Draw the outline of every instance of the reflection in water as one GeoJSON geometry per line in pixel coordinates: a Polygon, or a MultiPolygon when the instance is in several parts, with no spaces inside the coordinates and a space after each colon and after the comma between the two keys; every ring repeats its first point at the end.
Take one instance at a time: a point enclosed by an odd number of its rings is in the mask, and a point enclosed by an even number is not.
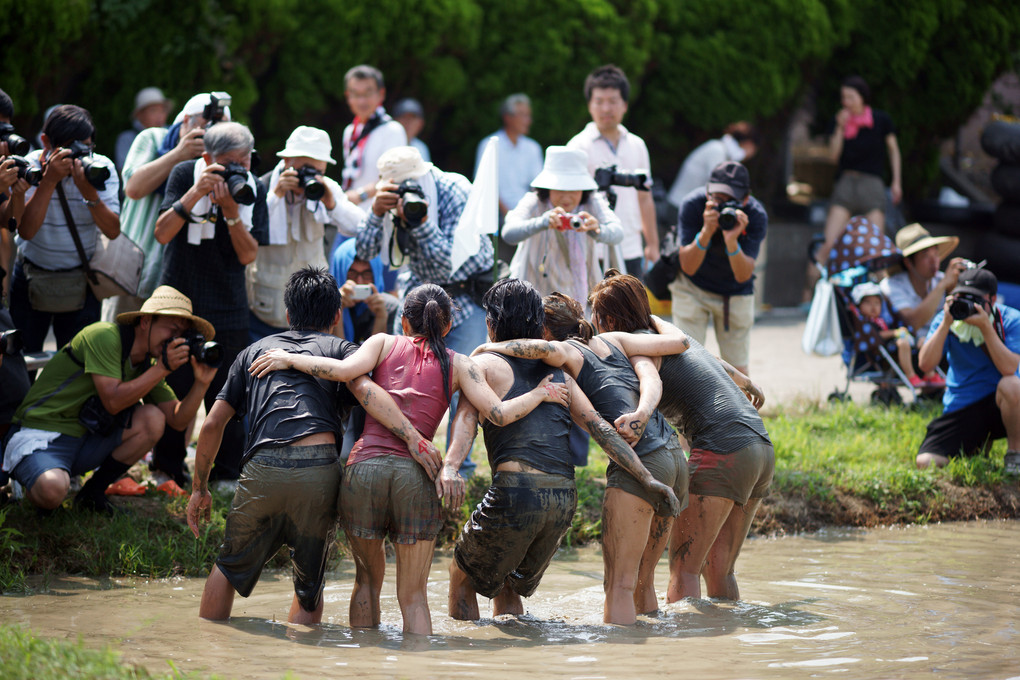
{"type": "MultiPolygon", "coordinates": [[[[352,630],[346,625],[352,575],[348,567],[333,576],[325,594],[325,623],[317,628],[284,624],[292,590],[288,574],[265,575],[250,599],[237,598],[229,625],[197,620],[202,579],[162,581],[58,579],[41,595],[0,597],[0,618],[30,626],[37,634],[114,645],[129,660],[163,672],[168,658],[180,669],[219,673],[225,677],[281,678],[288,670],[301,679],[355,673],[362,677],[491,678],[496,674],[572,678],[644,677],[674,672],[697,678],[804,677],[842,673],[855,677],[995,677],[1018,676],[1020,649],[1015,612],[1020,600],[1020,522],[986,522],[870,531],[831,530],[805,537],[748,541],[739,564],[742,602],[688,600],[669,605],[630,628],[602,624],[602,560],[594,549],[570,553],[555,561],[537,594],[526,602],[528,615],[459,623],[445,616],[447,558],[436,559],[429,589],[435,636],[403,636],[391,577],[382,599],[383,626],[377,630],[352,630]]],[[[657,590],[663,593],[668,575],[664,559],[657,574],[657,590]]]]}

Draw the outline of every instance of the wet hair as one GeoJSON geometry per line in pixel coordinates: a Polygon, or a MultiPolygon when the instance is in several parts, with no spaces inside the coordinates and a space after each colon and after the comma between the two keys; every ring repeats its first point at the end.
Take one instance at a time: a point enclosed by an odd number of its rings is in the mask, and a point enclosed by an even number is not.
{"type": "Polygon", "coordinates": [[[593,90],[597,88],[610,89],[617,89],[625,103],[629,101],[630,86],[627,77],[622,69],[612,64],[608,64],[597,68],[588,75],[584,84],[584,92],[585,100],[590,102],[593,90]]]}
{"type": "Polygon", "coordinates": [[[588,301],[592,308],[593,319],[597,318],[601,326],[606,330],[629,332],[644,329],[655,330],[651,317],[650,307],[645,289],[640,280],[631,275],[619,273],[614,267],[606,271],[604,279],[593,286],[588,301]]]}
{"type": "Polygon", "coordinates": [[[542,338],[543,325],[545,320],[542,297],[530,283],[520,279],[510,278],[498,282],[484,294],[482,301],[482,305],[486,312],[486,319],[494,342],[523,338],[538,339],[542,338]]]}
{"type": "Polygon", "coordinates": [[[842,81],[841,86],[850,88],[856,90],[862,98],[865,105],[870,104],[871,92],[869,85],[867,83],[861,76],[855,75],[846,78],[842,81]]]}
{"type": "Polygon", "coordinates": [[[308,266],[296,271],[290,276],[284,291],[284,302],[289,316],[290,328],[294,330],[311,330],[325,332],[329,331],[341,307],[342,297],[336,279],[324,268],[316,268],[308,266]]]}
{"type": "Polygon", "coordinates": [[[350,80],[355,79],[361,80],[370,79],[375,81],[377,88],[382,89],[385,87],[383,75],[379,69],[373,66],[365,64],[361,64],[353,67],[347,71],[344,77],[344,85],[345,90],[349,84],[350,80]]]}
{"type": "Polygon", "coordinates": [[[254,138],[250,130],[246,125],[235,122],[220,122],[208,129],[203,138],[205,151],[211,155],[214,160],[224,153],[240,150],[251,152],[254,147],[254,138]]]}
{"type": "Polygon", "coordinates": [[[522,104],[531,107],[531,101],[527,94],[521,93],[515,93],[506,98],[501,105],[500,112],[501,118],[510,115],[515,115],[517,107],[522,104]]]}
{"type": "Polygon", "coordinates": [[[418,286],[407,293],[404,303],[403,314],[415,334],[425,337],[441,368],[443,379],[444,393],[447,400],[451,399],[450,364],[445,342],[444,332],[451,319],[453,302],[447,292],[436,284],[427,283],[418,286]]]}
{"type": "Polygon", "coordinates": [[[95,127],[91,116],[88,111],[81,107],[74,105],[60,105],[55,108],[46,119],[42,131],[47,137],[50,143],[54,148],[67,146],[76,141],[83,141],[91,137],[95,143],[95,127]]]}
{"type": "Polygon", "coordinates": [[[586,344],[595,334],[595,329],[584,317],[583,309],[578,301],[562,293],[554,292],[543,299],[545,318],[545,328],[553,339],[563,341],[575,338],[586,344]]]}
{"type": "MultiPolygon", "coordinates": [[[[550,201],[550,190],[546,188],[536,188],[534,190],[540,200],[546,202],[550,201]]],[[[583,191],[579,202],[579,206],[587,203],[592,192],[590,189],[583,191]]]]}
{"type": "Polygon", "coordinates": [[[0,88],[0,116],[1,116],[9,120],[14,116],[14,106],[13,101],[9,95],[0,88]]]}

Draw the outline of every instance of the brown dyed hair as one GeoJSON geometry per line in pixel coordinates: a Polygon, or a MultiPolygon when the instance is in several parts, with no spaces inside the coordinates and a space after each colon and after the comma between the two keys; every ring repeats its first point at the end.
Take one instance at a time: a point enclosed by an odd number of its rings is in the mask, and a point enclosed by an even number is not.
{"type": "Polygon", "coordinates": [[[583,309],[577,301],[566,295],[558,292],[554,292],[542,299],[545,315],[545,328],[555,340],[562,341],[572,338],[576,338],[586,344],[595,335],[595,331],[591,323],[584,319],[583,309]]]}
{"type": "Polygon", "coordinates": [[[630,332],[642,329],[655,330],[651,317],[651,312],[644,286],[635,276],[620,273],[615,267],[606,271],[604,279],[596,284],[591,290],[588,301],[592,308],[593,318],[604,330],[630,332]]]}

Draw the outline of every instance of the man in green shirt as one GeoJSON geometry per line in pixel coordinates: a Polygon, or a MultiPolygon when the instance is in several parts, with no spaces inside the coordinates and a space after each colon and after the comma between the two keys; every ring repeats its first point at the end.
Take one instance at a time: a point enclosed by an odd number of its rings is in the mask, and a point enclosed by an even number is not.
{"type": "Polygon", "coordinates": [[[110,513],[114,508],[105,497],[106,487],[120,477],[160,439],[166,425],[183,431],[194,416],[217,369],[190,358],[196,381],[184,399],[179,401],[164,378],[189,361],[190,348],[181,334],[193,327],[209,340],[216,334],[210,322],[192,314],[192,301],[171,286],[160,286],[142,306],[140,311],[117,315],[117,324],[98,322],[85,327],[47,364],[14,415],[14,425],[5,445],[3,468],[25,488],[28,499],[44,511],[58,507],[67,495],[71,476],[97,469],[75,497],[75,506],[110,513]]]}

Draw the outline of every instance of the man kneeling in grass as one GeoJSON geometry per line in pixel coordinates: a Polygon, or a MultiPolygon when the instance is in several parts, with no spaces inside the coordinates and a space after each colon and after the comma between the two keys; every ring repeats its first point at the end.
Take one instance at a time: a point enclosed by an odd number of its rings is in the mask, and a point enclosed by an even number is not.
{"type": "Polygon", "coordinates": [[[279,348],[298,353],[341,359],[353,354],[358,346],[332,335],[341,318],[341,295],[336,280],[323,269],[303,268],[292,275],[283,294],[290,330],[265,337],[241,352],[232,365],[226,381],[202,427],[198,441],[193,491],[188,507],[188,523],[197,538],[201,519],[209,520],[211,503],[207,480],[227,422],[236,415],[249,417],[249,432],[238,489],[226,521],[224,541],[205,586],[198,616],[221,621],[230,617],[235,591],[243,597],[250,595],[263,567],[285,543],[291,548],[295,594],[287,621],[311,625],[321,621],[323,584],[328,552],[333,540],[337,517],[337,500],[342,472],[339,462],[339,449],[353,394],[372,416],[407,443],[412,456],[434,477],[441,461],[438,451],[411,426],[390,396],[364,375],[346,384],[317,378],[295,370],[274,371],[259,379],[247,371],[253,360],[267,349],[279,348]]]}

